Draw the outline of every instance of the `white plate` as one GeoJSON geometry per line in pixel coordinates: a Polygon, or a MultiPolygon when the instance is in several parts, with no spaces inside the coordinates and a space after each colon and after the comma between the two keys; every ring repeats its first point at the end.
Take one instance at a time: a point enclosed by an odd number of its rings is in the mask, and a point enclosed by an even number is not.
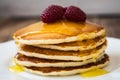
{"type": "Polygon", "coordinates": [[[48,77],[36,75],[25,72],[20,73],[18,74],[14,74],[11,72],[10,72],[8,68],[10,63],[11,62],[13,57],[17,52],[16,47],[13,41],[11,41],[3,43],[0,44],[0,80],[34,80],[32,79],[39,80],[120,80],[120,39],[110,38],[108,38],[108,47],[106,51],[106,52],[110,57],[110,63],[105,69],[109,71],[109,73],[104,75],[92,78],[83,78],[78,75],[71,76],[57,77],[48,77]]]}

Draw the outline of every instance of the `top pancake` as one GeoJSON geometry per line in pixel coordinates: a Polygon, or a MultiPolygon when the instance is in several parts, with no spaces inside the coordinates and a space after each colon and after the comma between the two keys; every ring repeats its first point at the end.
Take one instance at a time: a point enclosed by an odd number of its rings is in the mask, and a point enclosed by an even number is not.
{"type": "Polygon", "coordinates": [[[24,44],[32,44],[30,45],[35,44],[56,44],[63,43],[67,42],[80,41],[87,39],[91,39],[99,36],[105,35],[105,29],[99,25],[88,22],[83,23],[69,22],[71,21],[61,20],[63,21],[59,21],[54,23],[46,24],[47,23],[40,22],[30,25],[29,26],[19,30],[14,33],[14,36],[13,36],[16,41],[24,44]]]}

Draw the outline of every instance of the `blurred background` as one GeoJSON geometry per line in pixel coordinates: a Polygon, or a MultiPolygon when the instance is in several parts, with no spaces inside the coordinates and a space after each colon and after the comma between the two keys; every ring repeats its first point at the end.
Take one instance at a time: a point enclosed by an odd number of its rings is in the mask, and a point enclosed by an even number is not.
{"type": "Polygon", "coordinates": [[[107,31],[107,36],[111,37],[120,38],[120,0],[0,0],[0,42],[4,42],[10,40],[12,40],[12,36],[13,32],[14,32],[19,29],[35,22],[41,21],[40,20],[40,15],[43,10],[49,5],[53,4],[57,4],[63,6],[67,6],[74,5],[79,7],[84,11],[87,13],[88,19],[86,20],[93,22],[94,22],[101,25],[105,27],[107,31]]]}

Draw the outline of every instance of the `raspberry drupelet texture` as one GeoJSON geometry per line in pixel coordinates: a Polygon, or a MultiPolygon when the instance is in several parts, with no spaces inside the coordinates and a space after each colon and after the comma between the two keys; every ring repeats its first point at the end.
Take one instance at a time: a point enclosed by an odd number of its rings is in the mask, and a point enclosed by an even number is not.
{"type": "Polygon", "coordinates": [[[52,6],[48,6],[48,8],[46,8],[43,12],[40,17],[41,17],[41,20],[45,23],[51,23],[59,20],[62,19],[65,11],[63,7],[56,5],[50,5],[52,6]]]}
{"type": "Polygon", "coordinates": [[[67,8],[64,14],[64,17],[68,20],[76,22],[85,22],[86,18],[86,14],[79,8],[74,6],[71,6],[67,7],[67,8]]]}
{"type": "Polygon", "coordinates": [[[42,13],[40,17],[41,17],[41,20],[45,23],[52,23],[57,21],[60,20],[64,19],[75,22],[85,22],[86,20],[86,14],[79,8],[74,6],[64,7],[57,5],[50,5],[52,6],[47,6],[49,7],[45,9],[42,13]]]}

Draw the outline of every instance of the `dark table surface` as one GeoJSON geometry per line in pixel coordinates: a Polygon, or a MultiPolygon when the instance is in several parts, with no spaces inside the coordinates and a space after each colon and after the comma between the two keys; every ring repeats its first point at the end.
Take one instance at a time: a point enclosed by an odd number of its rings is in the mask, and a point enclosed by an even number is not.
{"type": "MultiPolygon", "coordinates": [[[[1,19],[0,22],[0,43],[3,42],[7,41],[12,40],[12,34],[17,30],[30,24],[40,21],[40,19],[36,18],[9,18],[7,19],[1,19]]],[[[120,17],[99,17],[96,16],[92,17],[88,17],[88,21],[94,22],[101,25],[106,28],[108,38],[109,37],[111,37],[120,38],[120,17]]]]}

